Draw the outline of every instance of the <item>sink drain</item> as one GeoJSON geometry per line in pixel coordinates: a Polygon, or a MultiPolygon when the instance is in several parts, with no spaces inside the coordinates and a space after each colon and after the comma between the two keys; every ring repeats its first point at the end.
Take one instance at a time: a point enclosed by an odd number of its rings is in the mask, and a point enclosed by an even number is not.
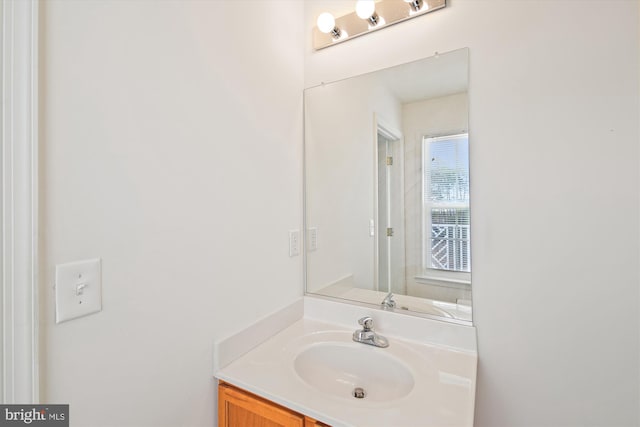
{"type": "Polygon", "coordinates": [[[356,387],[353,391],[353,396],[356,398],[361,399],[365,397],[366,395],[366,394],[363,388],[359,387],[356,387]]]}

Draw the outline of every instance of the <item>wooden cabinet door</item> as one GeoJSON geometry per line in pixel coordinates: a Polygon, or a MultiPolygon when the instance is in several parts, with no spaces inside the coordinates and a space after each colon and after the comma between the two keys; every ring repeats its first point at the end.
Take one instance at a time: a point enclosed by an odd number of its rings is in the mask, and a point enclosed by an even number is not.
{"type": "Polygon", "coordinates": [[[219,427],[304,427],[304,417],[301,415],[266,400],[224,383],[220,383],[218,389],[219,393],[218,400],[218,419],[219,427]]]}

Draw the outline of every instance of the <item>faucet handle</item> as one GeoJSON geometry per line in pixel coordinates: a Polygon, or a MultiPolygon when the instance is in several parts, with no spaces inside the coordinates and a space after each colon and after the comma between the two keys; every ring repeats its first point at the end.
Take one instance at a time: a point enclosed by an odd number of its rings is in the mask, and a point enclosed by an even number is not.
{"type": "Polygon", "coordinates": [[[380,306],[384,309],[392,309],[396,307],[396,303],[393,298],[394,296],[392,292],[389,292],[383,300],[380,306]]]}
{"type": "Polygon", "coordinates": [[[364,317],[359,319],[358,322],[361,326],[363,326],[364,331],[370,331],[372,330],[373,320],[371,317],[367,316],[364,317]]]}

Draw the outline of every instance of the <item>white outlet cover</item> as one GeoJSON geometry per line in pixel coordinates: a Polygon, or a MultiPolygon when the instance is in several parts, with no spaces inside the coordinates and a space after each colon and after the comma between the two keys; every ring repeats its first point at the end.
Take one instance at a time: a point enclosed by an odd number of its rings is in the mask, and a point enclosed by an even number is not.
{"type": "Polygon", "coordinates": [[[101,259],[92,259],[88,260],[56,265],[55,270],[55,290],[56,312],[56,323],[62,322],[98,312],[102,310],[101,269],[101,259]]]}

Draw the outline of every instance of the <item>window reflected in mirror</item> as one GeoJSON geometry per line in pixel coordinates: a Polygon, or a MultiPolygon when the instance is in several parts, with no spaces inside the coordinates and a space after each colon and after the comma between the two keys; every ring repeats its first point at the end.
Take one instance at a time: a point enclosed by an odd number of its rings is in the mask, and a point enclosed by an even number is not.
{"type": "Polygon", "coordinates": [[[422,141],[423,163],[423,206],[424,226],[423,231],[424,247],[423,277],[429,277],[432,270],[439,270],[443,272],[451,272],[450,276],[462,282],[469,282],[469,274],[471,270],[470,255],[471,251],[470,238],[469,181],[469,152],[468,133],[454,135],[449,135],[434,137],[425,136],[422,141]]]}

